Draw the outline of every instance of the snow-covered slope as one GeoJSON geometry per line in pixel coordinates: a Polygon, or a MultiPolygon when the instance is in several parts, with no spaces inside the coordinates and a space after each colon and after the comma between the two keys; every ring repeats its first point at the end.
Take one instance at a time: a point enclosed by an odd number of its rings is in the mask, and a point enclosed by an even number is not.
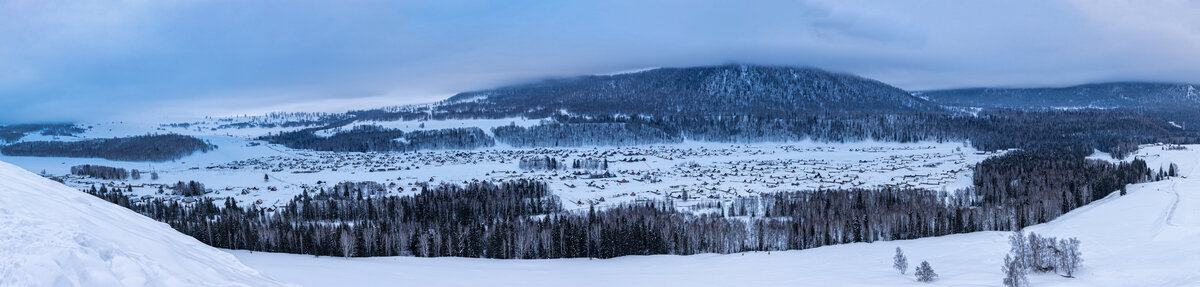
{"type": "Polygon", "coordinates": [[[166,225],[6,163],[0,162],[0,286],[277,286],[282,284],[242,264],[234,257],[175,231],[166,225]]]}
{"type": "MultiPolygon", "coordinates": [[[[281,254],[232,252],[249,265],[276,276],[311,286],[355,286],[386,285],[403,282],[416,286],[819,286],[1002,286],[1001,262],[1008,251],[1007,232],[979,232],[924,239],[838,245],[798,251],[720,255],[676,256],[634,256],[603,260],[573,259],[547,260],[499,260],[456,258],[423,258],[401,257],[350,259],[281,254]],[[940,276],[931,285],[915,281],[911,274],[901,275],[891,268],[891,256],[897,246],[903,248],[913,267],[926,259],[940,276]]],[[[1200,146],[1192,145],[1188,151],[1168,151],[1155,147],[1144,147],[1136,156],[1147,160],[1152,169],[1175,162],[1185,176],[1159,182],[1131,185],[1126,196],[1116,194],[1071,212],[1049,223],[1032,226],[1026,230],[1049,236],[1080,238],[1084,262],[1073,279],[1051,274],[1033,274],[1029,279],[1033,286],[1200,286],[1200,203],[1200,146]]]]}

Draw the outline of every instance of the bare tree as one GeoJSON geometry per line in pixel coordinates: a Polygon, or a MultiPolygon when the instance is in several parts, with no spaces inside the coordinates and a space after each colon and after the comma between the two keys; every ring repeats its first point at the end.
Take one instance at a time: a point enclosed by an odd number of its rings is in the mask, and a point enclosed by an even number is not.
{"type": "Polygon", "coordinates": [[[1025,270],[1029,267],[1027,259],[1029,256],[1029,250],[1025,235],[1023,231],[1017,230],[1009,237],[1009,241],[1011,249],[1010,252],[1012,255],[1015,266],[1018,266],[1021,270],[1025,270]]]}
{"type": "Polygon", "coordinates": [[[1016,259],[1009,255],[1004,258],[1004,263],[1002,267],[1002,271],[1005,275],[1003,282],[1005,286],[1012,287],[1028,286],[1025,270],[1020,265],[1019,259],[1016,259]]]}
{"type": "Polygon", "coordinates": [[[1082,262],[1081,252],[1079,250],[1080,241],[1077,238],[1061,239],[1058,244],[1058,249],[1061,254],[1058,257],[1058,268],[1063,272],[1066,277],[1073,277],[1074,272],[1082,262]]]}
{"type": "Polygon", "coordinates": [[[344,229],[339,239],[340,244],[343,257],[351,257],[356,255],[355,250],[355,237],[353,232],[348,229],[344,229]]]}

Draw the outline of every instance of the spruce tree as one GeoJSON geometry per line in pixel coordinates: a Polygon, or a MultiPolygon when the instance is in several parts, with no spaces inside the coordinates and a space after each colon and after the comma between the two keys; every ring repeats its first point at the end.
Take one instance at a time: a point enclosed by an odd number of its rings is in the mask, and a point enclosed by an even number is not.
{"type": "Polygon", "coordinates": [[[894,261],[893,266],[896,270],[898,270],[900,274],[905,274],[908,264],[906,256],[903,253],[900,247],[896,247],[896,253],[894,257],[894,261]]]}
{"type": "Polygon", "coordinates": [[[917,280],[921,282],[930,282],[934,280],[938,276],[931,267],[927,261],[923,261],[917,268],[914,274],[917,280]]]}

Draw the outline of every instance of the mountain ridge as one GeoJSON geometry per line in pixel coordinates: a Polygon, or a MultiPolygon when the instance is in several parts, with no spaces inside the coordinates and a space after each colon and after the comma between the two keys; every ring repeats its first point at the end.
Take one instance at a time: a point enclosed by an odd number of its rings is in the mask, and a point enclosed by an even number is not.
{"type": "Polygon", "coordinates": [[[440,103],[441,107],[454,111],[482,110],[501,111],[506,114],[540,117],[563,113],[595,115],[630,114],[643,114],[663,116],[703,113],[714,114],[794,116],[813,113],[848,112],[943,112],[942,107],[911,95],[903,90],[879,81],[850,74],[829,72],[821,69],[800,67],[730,64],[730,65],[677,68],[660,68],[630,73],[559,78],[457,94],[440,103]]]}

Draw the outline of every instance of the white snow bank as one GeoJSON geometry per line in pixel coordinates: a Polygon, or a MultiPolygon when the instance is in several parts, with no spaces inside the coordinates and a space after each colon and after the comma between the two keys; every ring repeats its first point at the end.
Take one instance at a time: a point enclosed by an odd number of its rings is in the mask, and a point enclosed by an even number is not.
{"type": "Polygon", "coordinates": [[[277,286],[282,284],[241,263],[234,257],[175,231],[168,226],[118,206],[44,178],[7,163],[0,162],[0,286],[277,286]]]}

